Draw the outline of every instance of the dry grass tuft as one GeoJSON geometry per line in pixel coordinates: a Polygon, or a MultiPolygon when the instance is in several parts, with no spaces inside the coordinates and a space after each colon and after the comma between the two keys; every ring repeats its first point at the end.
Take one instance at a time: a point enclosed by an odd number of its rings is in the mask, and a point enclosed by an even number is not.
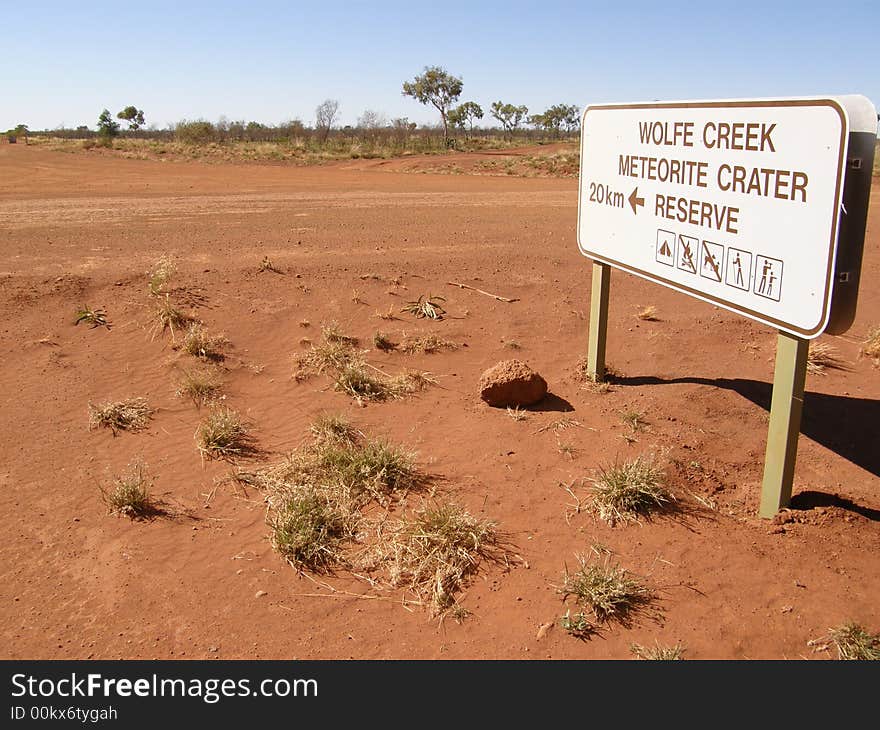
{"type": "Polygon", "coordinates": [[[228,408],[221,408],[211,412],[199,425],[196,432],[196,440],[199,452],[205,457],[212,459],[225,459],[229,460],[240,457],[252,456],[258,452],[255,442],[251,434],[249,425],[244,422],[238,413],[228,408]]]}
{"type": "Polygon", "coordinates": [[[327,572],[344,563],[344,543],[353,537],[357,529],[356,512],[344,509],[327,494],[311,485],[305,485],[289,490],[269,516],[268,523],[272,532],[271,541],[273,546],[291,565],[299,570],[308,570],[319,573],[327,572]]]}
{"type": "Polygon", "coordinates": [[[149,475],[145,464],[137,460],[130,463],[124,472],[113,479],[111,484],[108,488],[100,487],[102,498],[112,514],[125,515],[131,519],[135,519],[148,517],[160,511],[150,494],[153,484],[153,480],[149,475]]]}
{"type": "Polygon", "coordinates": [[[416,301],[407,302],[400,312],[412,314],[418,318],[426,318],[439,321],[442,320],[446,312],[441,303],[445,303],[447,299],[438,295],[420,295],[416,301]]]}
{"type": "Polygon", "coordinates": [[[153,266],[148,273],[148,283],[149,293],[153,296],[159,296],[167,293],[167,287],[176,272],[176,263],[167,255],[160,258],[153,266]]]}
{"type": "Polygon", "coordinates": [[[637,659],[644,660],[671,661],[683,660],[684,648],[680,643],[670,647],[664,647],[657,644],[653,647],[647,647],[637,644],[632,644],[630,648],[631,652],[637,659]]]}
{"type": "Polygon", "coordinates": [[[591,610],[596,620],[600,623],[616,621],[626,626],[632,614],[647,605],[653,598],[651,591],[642,584],[640,580],[626,570],[611,562],[610,557],[606,555],[602,563],[589,563],[583,556],[578,556],[578,569],[573,572],[565,571],[563,586],[559,590],[565,598],[573,595],[578,605],[591,610]]]}
{"type": "Polygon", "coordinates": [[[354,427],[348,419],[340,415],[321,414],[311,423],[310,430],[317,444],[333,444],[353,447],[362,442],[364,435],[361,431],[354,427]]]}
{"type": "Polygon", "coordinates": [[[267,272],[279,274],[283,273],[281,269],[279,269],[270,259],[267,254],[266,256],[264,256],[259,265],[258,270],[259,273],[267,272]]]}
{"type": "Polygon", "coordinates": [[[179,332],[184,326],[193,322],[193,318],[177,309],[170,299],[170,295],[166,294],[163,298],[159,299],[156,309],[156,321],[153,327],[153,339],[156,335],[164,333],[167,329],[171,332],[172,340],[175,336],[175,327],[179,332]]]}
{"type": "Polygon", "coordinates": [[[225,358],[224,350],[230,342],[224,335],[211,336],[200,323],[192,323],[187,331],[182,344],[182,349],[187,353],[195,357],[206,360],[219,361],[225,358]]]}
{"type": "Polygon", "coordinates": [[[524,421],[528,419],[528,412],[524,410],[518,406],[511,408],[509,405],[506,409],[507,414],[511,419],[515,421],[520,422],[524,421]]]}
{"type": "Polygon", "coordinates": [[[383,313],[377,311],[375,314],[376,317],[387,321],[395,320],[394,307],[393,305],[389,305],[388,311],[383,313]]]}
{"type": "Polygon", "coordinates": [[[845,369],[845,362],[838,357],[837,350],[832,346],[825,343],[817,342],[810,343],[807,360],[807,372],[824,376],[826,369],[845,369]]]}
{"type": "Polygon", "coordinates": [[[378,331],[373,334],[373,344],[376,349],[386,352],[394,351],[398,345],[388,338],[384,333],[378,331]]]}
{"type": "Polygon", "coordinates": [[[880,634],[871,634],[859,625],[851,622],[830,630],[830,638],[837,648],[839,660],[880,660],[880,634]]]}
{"type": "Polygon", "coordinates": [[[120,431],[130,431],[135,432],[146,428],[154,411],[143,397],[114,402],[108,402],[101,405],[95,405],[89,402],[89,428],[96,427],[110,428],[115,436],[120,431]]]}
{"type": "Polygon", "coordinates": [[[375,369],[360,361],[353,361],[346,365],[337,373],[334,384],[334,389],[347,394],[359,401],[374,401],[378,402],[401,398],[425,389],[436,382],[429,374],[412,371],[408,371],[394,377],[375,369]]]}
{"type": "Polygon", "coordinates": [[[332,322],[322,326],[322,335],[326,343],[346,345],[350,347],[356,347],[358,344],[358,338],[344,334],[337,323],[332,322]]]}
{"type": "Polygon", "coordinates": [[[412,339],[409,339],[403,343],[401,349],[408,354],[416,354],[418,353],[431,354],[439,352],[443,350],[455,350],[459,348],[457,344],[434,335],[427,335],[412,339]]]}
{"type": "Polygon", "coordinates": [[[572,615],[569,609],[560,619],[560,625],[568,634],[576,638],[584,640],[589,638],[597,632],[597,628],[594,622],[583,612],[579,612],[572,615]]]}
{"type": "Polygon", "coordinates": [[[666,487],[663,470],[655,464],[653,459],[640,456],[634,460],[600,469],[597,478],[592,480],[592,506],[600,518],[613,525],[618,522],[636,521],[640,516],[647,516],[674,500],[673,496],[666,487]]]}
{"type": "Polygon", "coordinates": [[[657,306],[650,305],[645,307],[640,307],[636,314],[636,318],[643,321],[659,321],[657,306]]]}
{"type": "Polygon", "coordinates": [[[106,327],[108,330],[112,327],[107,318],[106,312],[102,309],[93,309],[86,305],[79,308],[76,313],[74,324],[77,325],[82,322],[90,325],[91,328],[106,327]]]}
{"type": "Polygon", "coordinates": [[[176,391],[177,397],[189,397],[198,408],[216,399],[222,391],[223,381],[219,372],[213,368],[205,368],[200,370],[190,371],[184,371],[178,383],[176,391]]]}
{"type": "Polygon", "coordinates": [[[433,615],[442,614],[456,605],[456,596],[469,576],[475,572],[482,560],[501,561],[507,557],[494,523],[478,519],[461,507],[452,503],[427,505],[411,518],[401,521],[378,547],[389,562],[392,586],[407,586],[421,603],[430,605],[433,615]]]}
{"type": "Polygon", "coordinates": [[[880,360],[880,327],[876,327],[869,332],[863,344],[861,351],[863,354],[876,360],[880,360]]]}

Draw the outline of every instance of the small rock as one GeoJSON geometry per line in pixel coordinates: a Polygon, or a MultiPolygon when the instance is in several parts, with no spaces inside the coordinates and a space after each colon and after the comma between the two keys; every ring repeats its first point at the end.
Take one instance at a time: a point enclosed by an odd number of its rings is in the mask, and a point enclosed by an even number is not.
{"type": "Polygon", "coordinates": [[[263,590],[258,590],[255,594],[255,598],[260,598],[268,594],[267,593],[267,592],[263,590]]]}
{"type": "Polygon", "coordinates": [[[772,519],[772,524],[779,525],[791,523],[795,522],[795,518],[791,511],[783,511],[776,514],[772,519]]]}
{"type": "Polygon", "coordinates": [[[509,360],[500,362],[483,373],[480,379],[480,397],[492,407],[525,406],[533,405],[543,399],[548,391],[547,384],[543,377],[520,360],[509,360]]]}
{"type": "Polygon", "coordinates": [[[553,622],[548,622],[541,625],[538,629],[536,636],[536,640],[541,640],[548,632],[552,628],[554,624],[553,622]]]}

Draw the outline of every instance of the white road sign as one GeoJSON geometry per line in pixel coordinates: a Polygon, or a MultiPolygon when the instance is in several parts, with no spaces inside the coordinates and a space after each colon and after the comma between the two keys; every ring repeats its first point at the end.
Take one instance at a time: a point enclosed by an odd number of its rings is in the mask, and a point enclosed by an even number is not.
{"type": "Polygon", "coordinates": [[[578,218],[578,244],[584,255],[713,303],[806,339],[820,335],[828,321],[848,137],[847,111],[835,98],[829,98],[596,105],[587,107],[583,115],[578,218]]]}

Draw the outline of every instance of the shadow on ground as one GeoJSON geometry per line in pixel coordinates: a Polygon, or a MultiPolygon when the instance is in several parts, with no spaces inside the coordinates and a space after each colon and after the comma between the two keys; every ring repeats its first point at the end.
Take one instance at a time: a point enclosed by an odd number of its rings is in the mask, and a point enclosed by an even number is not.
{"type": "MultiPolygon", "coordinates": [[[[880,418],[880,401],[853,397],[806,392],[801,428],[803,434],[876,476],[880,476],[880,441],[875,426],[880,418]]],[[[614,383],[624,386],[640,386],[682,384],[695,384],[721,388],[734,391],[769,412],[773,385],[765,382],[743,379],[713,379],[690,377],[666,379],[651,376],[621,377],[614,378],[614,383]]]]}

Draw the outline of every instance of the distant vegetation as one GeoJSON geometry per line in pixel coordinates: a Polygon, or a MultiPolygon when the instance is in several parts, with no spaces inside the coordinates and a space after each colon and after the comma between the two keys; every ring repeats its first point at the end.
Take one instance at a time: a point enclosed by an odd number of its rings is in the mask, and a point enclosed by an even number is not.
{"type": "MultiPolygon", "coordinates": [[[[185,119],[161,129],[154,125],[147,126],[145,112],[134,105],[127,106],[114,115],[106,108],[101,112],[94,128],[84,125],[78,127],[26,132],[38,144],[52,143],[62,149],[105,147],[136,157],[161,156],[224,159],[280,160],[308,163],[347,158],[388,158],[414,154],[441,154],[450,149],[469,151],[510,148],[515,146],[573,139],[579,131],[579,108],[573,105],[557,104],[540,113],[530,115],[528,107],[500,101],[493,102],[487,111],[473,99],[457,105],[464,83],[441,67],[433,66],[402,86],[402,94],[440,111],[439,124],[419,125],[405,117],[388,119],[381,111],[366,108],[353,125],[339,125],[341,102],[335,99],[326,99],[316,107],[314,121],[310,123],[295,119],[272,125],[256,121],[220,119],[214,122],[203,119],[185,119]],[[482,119],[493,119],[499,123],[492,127],[475,126],[482,119]],[[125,130],[117,119],[128,124],[125,130]]],[[[19,135],[28,128],[19,125],[19,135]]]]}

